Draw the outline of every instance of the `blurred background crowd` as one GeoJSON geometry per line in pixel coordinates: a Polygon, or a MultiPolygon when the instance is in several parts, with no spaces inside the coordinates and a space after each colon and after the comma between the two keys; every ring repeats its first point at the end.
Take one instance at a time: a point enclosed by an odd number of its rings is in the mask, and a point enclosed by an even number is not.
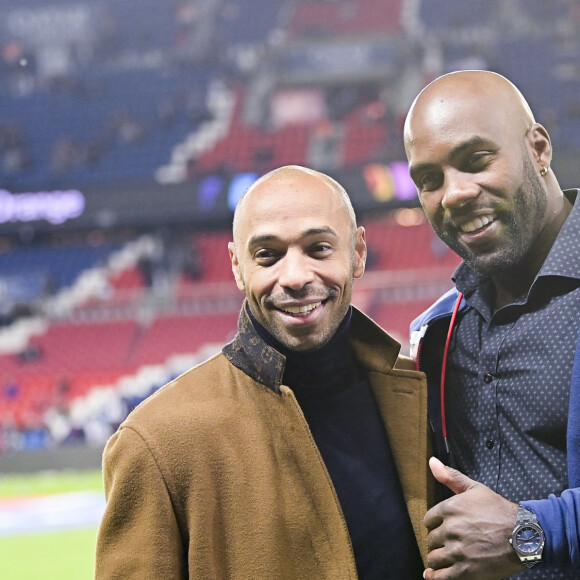
{"type": "Polygon", "coordinates": [[[165,382],[211,354],[234,335],[242,297],[234,285],[227,253],[233,207],[246,187],[261,174],[283,164],[301,164],[329,173],[347,188],[369,241],[369,269],[355,287],[354,302],[406,345],[409,322],[448,286],[458,259],[434,237],[423,216],[406,166],[401,129],[411,100],[426,83],[444,72],[461,69],[487,69],[502,73],[518,85],[553,138],[556,169],[563,187],[578,186],[580,138],[580,3],[576,0],[283,0],[91,0],[0,0],[0,454],[42,453],[71,447],[99,450],[128,412],[165,382]]]}

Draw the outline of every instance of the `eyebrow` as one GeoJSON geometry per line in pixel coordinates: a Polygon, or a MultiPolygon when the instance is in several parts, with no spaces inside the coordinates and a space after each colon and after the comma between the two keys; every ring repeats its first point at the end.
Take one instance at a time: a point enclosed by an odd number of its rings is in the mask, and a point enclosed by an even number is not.
{"type": "MultiPolygon", "coordinates": [[[[448,153],[448,160],[453,163],[464,151],[472,148],[478,146],[485,144],[487,140],[479,136],[475,136],[466,140],[455,147],[448,153]]],[[[424,172],[437,166],[438,164],[426,162],[428,163],[422,163],[414,167],[409,171],[412,178],[417,174],[424,172]]]]}
{"type": "MultiPolygon", "coordinates": [[[[338,237],[337,232],[328,226],[317,228],[310,228],[298,234],[302,238],[318,235],[325,234],[338,237]]],[[[262,234],[251,237],[248,243],[248,247],[253,247],[269,242],[276,241],[280,239],[276,234],[262,234]]]]}

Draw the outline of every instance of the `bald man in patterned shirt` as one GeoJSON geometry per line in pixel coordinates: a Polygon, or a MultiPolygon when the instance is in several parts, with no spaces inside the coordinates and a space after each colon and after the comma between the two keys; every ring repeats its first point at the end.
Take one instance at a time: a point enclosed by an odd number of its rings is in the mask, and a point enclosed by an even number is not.
{"type": "Polygon", "coordinates": [[[517,88],[503,76],[487,71],[462,71],[441,76],[425,88],[414,101],[405,124],[404,139],[411,173],[428,220],[440,238],[464,260],[453,276],[456,287],[413,322],[411,342],[418,367],[428,373],[430,416],[438,442],[438,458],[429,462],[435,478],[451,490],[450,497],[430,510],[424,521],[430,533],[427,580],[521,578],[580,578],[580,370],[576,368],[580,307],[580,208],[574,206],[578,190],[562,191],[551,168],[552,146],[547,130],[536,122],[529,106],[517,88]]]}

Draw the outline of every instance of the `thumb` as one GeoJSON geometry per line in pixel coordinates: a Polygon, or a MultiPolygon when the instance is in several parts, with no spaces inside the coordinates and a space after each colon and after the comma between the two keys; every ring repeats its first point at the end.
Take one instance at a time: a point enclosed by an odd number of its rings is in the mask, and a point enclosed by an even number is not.
{"type": "Polygon", "coordinates": [[[430,457],[429,464],[434,477],[441,483],[445,485],[456,494],[462,493],[479,484],[477,482],[471,479],[457,470],[444,465],[441,461],[434,457],[430,457]]]}

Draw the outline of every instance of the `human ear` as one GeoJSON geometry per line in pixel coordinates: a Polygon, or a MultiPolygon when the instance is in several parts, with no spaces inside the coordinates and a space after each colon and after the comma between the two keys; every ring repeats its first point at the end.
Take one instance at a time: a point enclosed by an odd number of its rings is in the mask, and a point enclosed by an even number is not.
{"type": "Polygon", "coordinates": [[[238,289],[243,292],[245,291],[245,286],[243,282],[240,270],[239,262],[237,256],[234,242],[228,242],[228,249],[233,272],[238,289]]]}
{"type": "Polygon", "coordinates": [[[360,278],[364,274],[367,255],[366,236],[364,227],[359,227],[355,233],[354,263],[353,272],[353,278],[360,278]]]}
{"type": "Polygon", "coordinates": [[[549,168],[552,160],[552,149],[551,140],[547,131],[543,126],[537,123],[534,123],[528,133],[526,138],[533,152],[533,157],[540,166],[549,168]]]}

